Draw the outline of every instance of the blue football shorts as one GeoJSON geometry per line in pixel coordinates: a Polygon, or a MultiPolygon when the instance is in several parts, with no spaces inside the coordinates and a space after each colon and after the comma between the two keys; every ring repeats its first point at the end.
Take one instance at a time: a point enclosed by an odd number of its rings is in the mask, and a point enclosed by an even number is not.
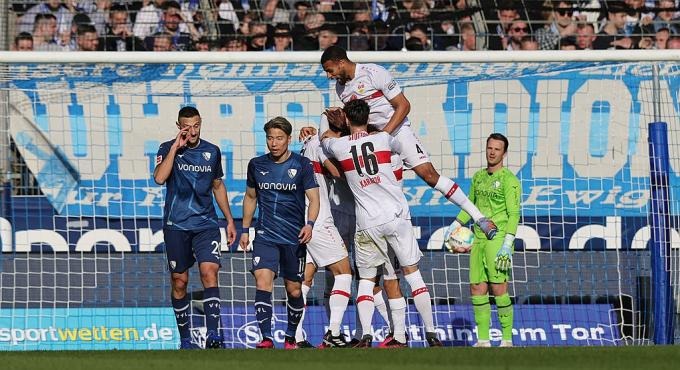
{"type": "Polygon", "coordinates": [[[221,266],[220,259],[220,247],[221,235],[218,228],[211,228],[197,231],[166,229],[163,230],[164,234],[165,248],[168,265],[171,272],[177,273],[181,273],[189,269],[196,262],[200,264],[205,262],[216,263],[221,266]]]}

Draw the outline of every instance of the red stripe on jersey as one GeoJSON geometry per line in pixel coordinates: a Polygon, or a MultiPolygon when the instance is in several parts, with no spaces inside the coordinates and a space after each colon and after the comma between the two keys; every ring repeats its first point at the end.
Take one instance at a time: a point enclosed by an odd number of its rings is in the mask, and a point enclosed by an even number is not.
{"type": "Polygon", "coordinates": [[[393,171],[397,181],[401,181],[403,177],[403,168],[399,168],[399,169],[393,171]]]}
{"type": "Polygon", "coordinates": [[[414,297],[422,293],[424,293],[428,292],[428,288],[425,286],[420,288],[419,288],[412,292],[412,297],[414,297]]]}
{"type": "Polygon", "coordinates": [[[357,298],[356,302],[357,304],[363,301],[369,301],[373,302],[374,301],[374,297],[369,295],[364,295],[357,297],[357,298]]]}
{"type": "MultiPolygon", "coordinates": [[[[391,163],[391,155],[392,155],[391,151],[380,151],[373,153],[376,157],[378,164],[382,164],[391,163]]],[[[343,160],[339,162],[344,172],[349,172],[355,170],[354,160],[351,158],[343,160]]],[[[364,160],[362,155],[358,159],[359,165],[364,168],[364,160]]]]}
{"type": "Polygon", "coordinates": [[[345,291],[339,290],[332,290],[330,293],[330,295],[335,295],[335,294],[344,296],[348,298],[350,298],[350,293],[345,291]]]}
{"type": "Polygon", "coordinates": [[[323,167],[322,167],[320,162],[316,161],[312,161],[313,166],[314,168],[314,172],[318,174],[323,174],[323,167]]]}
{"type": "Polygon", "coordinates": [[[379,90],[368,96],[363,98],[363,100],[367,100],[379,98],[384,96],[383,92],[379,90]]]}
{"type": "Polygon", "coordinates": [[[458,188],[458,184],[455,184],[454,182],[454,184],[450,190],[446,193],[445,198],[449,199],[458,188]]]}

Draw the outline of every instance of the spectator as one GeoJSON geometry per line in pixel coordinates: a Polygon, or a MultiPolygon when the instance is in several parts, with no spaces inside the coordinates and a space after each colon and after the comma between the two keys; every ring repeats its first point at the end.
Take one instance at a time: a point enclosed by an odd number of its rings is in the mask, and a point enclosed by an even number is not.
{"type": "Polygon", "coordinates": [[[239,27],[240,22],[236,12],[233,5],[231,1],[227,0],[224,0],[220,2],[218,9],[218,23],[219,33],[221,37],[225,37],[230,35],[234,35],[239,27]]]}
{"type": "Polygon", "coordinates": [[[37,51],[65,51],[63,47],[58,43],[56,38],[57,34],[57,20],[54,14],[48,13],[39,13],[35,18],[33,34],[34,50],[37,51]]]}
{"type": "Polygon", "coordinates": [[[77,43],[78,31],[81,26],[90,25],[94,25],[88,15],[84,13],[77,13],[72,17],[72,21],[70,30],[62,34],[63,39],[60,41],[62,46],[63,46],[69,50],[75,51],[80,49],[77,43]]]}
{"type": "Polygon", "coordinates": [[[420,24],[415,24],[417,25],[412,26],[409,34],[409,38],[415,38],[419,40],[423,50],[429,51],[433,50],[432,42],[429,36],[431,31],[424,25],[420,24]]]}
{"type": "Polygon", "coordinates": [[[53,16],[56,21],[56,29],[55,36],[60,35],[64,33],[68,33],[69,28],[71,27],[72,13],[67,7],[63,5],[61,0],[47,0],[32,7],[23,15],[19,21],[19,32],[31,32],[35,29],[36,17],[40,14],[49,14],[53,16]]]}
{"type": "Polygon", "coordinates": [[[502,50],[506,49],[509,30],[512,23],[519,18],[518,9],[517,5],[511,0],[503,0],[499,3],[497,13],[498,17],[498,21],[495,25],[495,29],[492,24],[488,26],[490,34],[488,42],[489,44],[489,50],[502,50]],[[502,41],[506,39],[506,42],[502,41]]]}
{"type": "Polygon", "coordinates": [[[405,50],[412,51],[423,51],[424,47],[421,40],[415,37],[410,37],[406,40],[405,45],[405,50]]]}
{"type": "Polygon", "coordinates": [[[273,34],[274,43],[272,47],[266,50],[271,51],[292,51],[291,45],[292,41],[291,34],[287,26],[282,24],[280,24],[275,27],[273,34]]]}
{"type": "Polygon", "coordinates": [[[589,23],[583,23],[578,25],[576,39],[576,45],[579,50],[591,50],[593,47],[593,43],[596,39],[596,36],[593,25],[589,23]]]}
{"type": "Polygon", "coordinates": [[[107,26],[107,32],[103,44],[104,51],[145,51],[146,48],[142,40],[135,36],[132,31],[127,9],[124,5],[116,4],[111,7],[109,14],[109,22],[107,26]]]}
{"type": "Polygon", "coordinates": [[[166,0],[151,0],[146,6],[142,7],[136,15],[136,18],[133,30],[134,35],[141,39],[145,39],[157,29],[162,17],[162,12],[161,8],[166,0]]]}
{"type": "Polygon", "coordinates": [[[538,42],[541,50],[554,50],[558,46],[560,39],[570,36],[575,35],[577,30],[577,25],[573,18],[573,9],[568,1],[558,0],[552,2],[553,11],[552,12],[552,23],[544,25],[544,26],[536,31],[536,39],[538,42]]]}
{"type": "Polygon", "coordinates": [[[559,50],[577,50],[576,44],[573,37],[565,37],[560,40],[559,45],[559,50]]]}
{"type": "Polygon", "coordinates": [[[266,24],[257,22],[250,23],[249,30],[250,34],[248,36],[249,42],[247,47],[248,51],[264,51],[266,47],[267,43],[267,28],[266,24]]]}
{"type": "Polygon", "coordinates": [[[21,32],[15,37],[13,46],[12,50],[17,51],[33,51],[33,38],[31,34],[27,32],[21,32]]]}
{"type": "Polygon", "coordinates": [[[211,50],[211,45],[210,41],[206,36],[202,37],[198,40],[193,43],[193,48],[191,48],[195,51],[203,52],[207,52],[211,50]]]}
{"type": "Polygon", "coordinates": [[[92,25],[88,24],[78,25],[76,43],[77,46],[76,51],[99,51],[99,37],[96,28],[92,25]]]}
{"type": "Polygon", "coordinates": [[[469,22],[464,22],[460,24],[460,42],[456,45],[454,50],[465,51],[472,51],[477,50],[476,45],[476,34],[473,23],[469,22]]]}
{"type": "Polygon", "coordinates": [[[152,51],[161,51],[166,52],[175,50],[173,47],[173,35],[169,33],[165,32],[158,32],[149,37],[153,40],[152,51]]]}
{"type": "Polygon", "coordinates": [[[242,52],[247,51],[247,44],[242,37],[236,37],[232,38],[224,39],[222,44],[220,48],[220,51],[238,52],[242,52]]]}
{"type": "Polygon", "coordinates": [[[260,9],[262,9],[262,19],[269,23],[273,24],[277,24],[281,23],[288,24],[290,20],[290,11],[294,6],[296,0],[260,0],[260,9]]]}
{"type": "Polygon", "coordinates": [[[356,51],[367,51],[371,50],[371,46],[370,37],[362,28],[358,28],[353,30],[349,37],[349,50],[356,51]]]}
{"type": "Polygon", "coordinates": [[[103,37],[107,32],[107,19],[109,18],[110,10],[112,6],[112,0],[96,0],[92,1],[79,1],[77,8],[82,12],[86,13],[97,30],[98,34],[103,37]]]}
{"type": "Polygon", "coordinates": [[[680,49],[680,36],[673,36],[669,38],[667,42],[667,49],[680,49]]]}
{"type": "Polygon", "coordinates": [[[652,21],[652,25],[654,32],[658,32],[661,29],[665,29],[669,32],[675,35],[680,34],[680,28],[678,22],[679,20],[674,17],[675,6],[675,2],[672,0],[659,0],[657,2],[658,12],[652,21]]]}
{"type": "Polygon", "coordinates": [[[336,31],[333,27],[328,25],[325,25],[320,28],[318,36],[319,50],[324,50],[333,45],[336,45],[338,41],[338,36],[336,31]]]}
{"type": "Polygon", "coordinates": [[[627,6],[627,10],[626,23],[624,29],[624,33],[628,36],[639,36],[642,32],[647,33],[654,32],[649,29],[653,19],[654,14],[652,13],[646,12],[645,4],[645,0],[625,0],[625,6],[627,6]]]}
{"type": "Polygon", "coordinates": [[[539,45],[537,41],[534,37],[530,36],[523,36],[520,43],[520,49],[518,49],[524,51],[533,50],[539,50],[539,45]]]}
{"type": "MultiPolygon", "coordinates": [[[[172,49],[178,51],[190,50],[192,36],[199,36],[195,38],[197,39],[200,37],[196,32],[191,35],[180,30],[180,25],[183,21],[183,17],[179,3],[173,0],[164,3],[163,6],[162,21],[160,23],[156,33],[167,33],[172,35],[172,49]]],[[[145,41],[147,49],[152,49],[155,41],[153,38],[147,37],[145,41]]]]}
{"type": "Polygon", "coordinates": [[[522,38],[530,34],[530,30],[528,26],[527,22],[521,19],[516,19],[511,23],[507,33],[508,36],[502,40],[503,46],[505,50],[520,50],[522,38]]]}
{"type": "Polygon", "coordinates": [[[635,41],[630,37],[623,35],[623,31],[626,23],[626,18],[627,14],[625,4],[619,1],[612,1],[608,4],[607,11],[607,21],[601,31],[597,34],[597,38],[593,43],[593,48],[597,50],[612,49],[630,49],[635,47],[635,41]]]}
{"type": "Polygon", "coordinates": [[[655,34],[654,47],[656,49],[667,49],[667,43],[670,37],[670,33],[669,29],[665,28],[660,28],[662,29],[657,30],[655,34]]]}
{"type": "Polygon", "coordinates": [[[319,50],[318,35],[319,29],[325,24],[325,18],[323,14],[318,12],[308,12],[305,17],[304,22],[304,34],[300,35],[293,34],[294,43],[293,44],[294,50],[305,50],[309,51],[314,50],[319,50]]]}

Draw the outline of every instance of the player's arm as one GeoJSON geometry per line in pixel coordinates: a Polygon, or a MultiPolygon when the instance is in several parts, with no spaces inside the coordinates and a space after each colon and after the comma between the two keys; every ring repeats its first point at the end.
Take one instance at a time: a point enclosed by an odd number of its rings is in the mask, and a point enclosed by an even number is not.
{"type": "Polygon", "coordinates": [[[166,153],[164,152],[164,148],[159,148],[157,158],[161,157],[161,162],[157,164],[153,174],[154,180],[158,185],[163,185],[171,175],[174,161],[177,150],[185,146],[188,141],[188,136],[185,134],[188,132],[189,126],[179,131],[175,140],[166,153]]]}
{"type": "Polygon", "coordinates": [[[257,194],[255,188],[247,186],[243,202],[242,230],[239,244],[243,251],[247,251],[248,246],[249,242],[249,229],[251,225],[253,219],[257,204],[257,194]]]}
{"type": "Polygon", "coordinates": [[[342,173],[339,169],[339,165],[333,160],[329,159],[321,146],[318,146],[316,149],[319,160],[324,168],[326,174],[334,178],[339,178],[344,177],[342,173]]]}
{"type": "Polygon", "coordinates": [[[312,230],[318,216],[320,208],[320,203],[319,188],[315,187],[305,190],[305,194],[307,198],[308,202],[307,218],[307,222],[300,231],[298,236],[300,243],[304,244],[310,241],[312,237],[312,230]]]}
{"type": "MultiPolygon", "coordinates": [[[[449,242],[449,236],[461,227],[466,224],[470,221],[471,217],[468,213],[463,210],[460,210],[455,219],[448,228],[445,233],[445,242],[449,242]]],[[[474,204],[475,200],[474,193],[475,195],[474,186],[475,182],[473,177],[471,184],[470,192],[468,194],[470,201],[474,204]]],[[[455,247],[450,245],[448,249],[452,249],[458,253],[464,253],[469,252],[470,248],[465,248],[455,247]]]]}
{"type": "Polygon", "coordinates": [[[410,103],[403,93],[401,93],[389,101],[394,109],[394,113],[386,125],[382,130],[390,134],[398,128],[409,113],[411,108],[410,103]]]}
{"type": "Polygon", "coordinates": [[[230,208],[228,196],[226,188],[222,179],[218,178],[213,180],[213,194],[218,206],[224,215],[227,222],[227,239],[229,247],[234,241],[237,235],[233,218],[230,208]]]}
{"type": "MultiPolygon", "coordinates": [[[[456,221],[457,221],[461,224],[459,225],[464,225],[468,223],[470,221],[471,217],[468,213],[463,210],[460,210],[460,211],[456,217],[456,221]]],[[[471,184],[468,194],[469,201],[476,205],[475,186],[474,175],[471,184]]]]}
{"type": "Polygon", "coordinates": [[[497,254],[495,259],[496,269],[500,271],[506,271],[512,268],[512,254],[514,245],[514,241],[519,221],[520,215],[521,187],[518,180],[515,176],[505,177],[503,186],[505,201],[505,206],[508,219],[506,227],[506,234],[504,238],[503,244],[497,254]]]}

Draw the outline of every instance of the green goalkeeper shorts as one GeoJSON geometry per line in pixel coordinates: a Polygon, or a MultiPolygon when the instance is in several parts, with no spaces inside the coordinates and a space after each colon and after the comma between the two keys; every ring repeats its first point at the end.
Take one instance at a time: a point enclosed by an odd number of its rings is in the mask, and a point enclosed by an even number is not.
{"type": "Polygon", "coordinates": [[[490,241],[484,238],[480,238],[476,237],[471,248],[470,263],[469,278],[470,284],[476,284],[484,282],[495,283],[503,283],[508,281],[509,277],[509,271],[503,272],[495,270],[495,261],[496,255],[501,248],[504,241],[505,233],[500,232],[490,241]]]}

